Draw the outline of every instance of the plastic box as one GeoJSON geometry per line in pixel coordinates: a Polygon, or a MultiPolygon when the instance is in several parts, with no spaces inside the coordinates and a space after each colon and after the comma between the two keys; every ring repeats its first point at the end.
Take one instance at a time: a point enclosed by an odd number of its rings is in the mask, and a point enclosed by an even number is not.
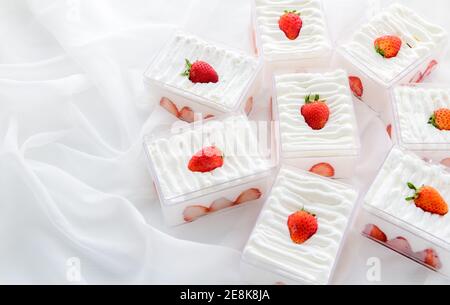
{"type": "Polygon", "coordinates": [[[207,42],[195,36],[178,31],[155,58],[144,74],[144,83],[151,101],[157,103],[178,118],[189,123],[199,119],[234,112],[244,111],[249,115],[253,106],[253,98],[260,88],[262,64],[261,60],[256,57],[213,43],[207,42]],[[189,59],[192,63],[198,60],[206,61],[215,69],[219,77],[218,83],[194,84],[187,77],[181,75],[185,70],[185,59],[189,59]]]}
{"type": "Polygon", "coordinates": [[[148,160],[149,167],[160,201],[163,213],[167,224],[173,226],[196,220],[200,217],[239,206],[248,202],[255,202],[264,198],[270,186],[271,178],[277,163],[271,148],[270,133],[264,135],[264,130],[255,122],[249,121],[244,113],[234,113],[189,124],[183,122],[175,124],[170,130],[145,136],[144,147],[148,160]],[[223,166],[204,173],[191,171],[188,167],[191,158],[202,149],[211,146],[216,146],[223,154],[223,166]]]}
{"type": "Polygon", "coordinates": [[[259,55],[263,57],[265,65],[264,73],[265,77],[269,77],[275,73],[298,72],[305,68],[318,67],[327,67],[330,63],[332,52],[332,45],[330,36],[325,17],[322,1],[318,0],[284,0],[280,1],[270,0],[252,0],[252,23],[250,31],[255,48],[255,52],[259,55]],[[278,22],[279,18],[283,15],[285,10],[296,10],[300,12],[303,24],[299,37],[295,40],[289,40],[279,28],[278,22]],[[305,49],[305,44],[310,47],[305,49]],[[269,46],[273,42],[273,47],[269,46]],[[279,50],[273,50],[279,48],[279,50]]]}
{"type": "Polygon", "coordinates": [[[363,94],[358,97],[380,114],[381,119],[387,124],[392,120],[389,99],[389,91],[398,84],[413,83],[420,83],[437,68],[443,55],[447,49],[448,35],[445,30],[426,21],[410,9],[398,4],[394,4],[375,15],[368,23],[361,25],[352,38],[341,45],[336,53],[335,62],[352,76],[359,78],[362,82],[363,94]],[[402,48],[396,58],[385,59],[375,52],[374,41],[384,35],[398,35],[402,40],[402,48]],[[388,20],[395,20],[395,24],[390,24],[388,20]],[[430,46],[432,40],[428,37],[433,37],[433,45],[430,46]],[[393,63],[389,67],[387,63],[393,63]],[[422,43],[424,39],[429,39],[422,43]]]}
{"type": "Polygon", "coordinates": [[[412,182],[418,187],[424,184],[436,188],[447,202],[450,202],[450,173],[444,170],[443,166],[427,163],[414,154],[406,151],[398,146],[394,146],[364,199],[364,209],[358,217],[357,224],[363,235],[388,248],[448,277],[450,276],[450,215],[441,216],[426,212],[415,206],[414,202],[409,202],[404,199],[415,193],[407,187],[407,182],[412,182]],[[373,234],[373,225],[384,233],[385,237],[380,234],[373,234]]]}
{"type": "Polygon", "coordinates": [[[424,159],[438,163],[445,163],[450,157],[450,131],[439,130],[427,122],[436,109],[445,108],[450,109],[450,85],[426,84],[416,84],[397,86],[391,92],[392,107],[394,116],[392,135],[394,142],[410,151],[415,153],[424,159]]]}
{"type": "Polygon", "coordinates": [[[350,223],[358,196],[358,192],[351,187],[342,183],[287,166],[282,166],[269,196],[260,214],[255,227],[243,251],[241,263],[241,277],[244,282],[252,284],[329,284],[332,279],[335,266],[346,238],[346,233],[350,223]],[[291,239],[287,223],[289,215],[303,209],[316,215],[318,223],[318,232],[303,244],[295,244],[291,239]]]}
{"type": "Polygon", "coordinates": [[[305,170],[310,170],[324,164],[333,170],[335,174],[329,176],[333,178],[348,178],[352,177],[360,155],[360,141],[352,97],[348,84],[346,71],[341,70],[322,73],[307,73],[275,75],[273,83],[272,112],[273,119],[277,124],[274,130],[277,147],[282,162],[305,170]],[[304,118],[301,114],[301,108],[305,103],[305,95],[319,94],[320,98],[326,99],[330,109],[330,117],[328,122],[322,130],[314,130],[307,125],[304,118]],[[336,85],[331,89],[330,84],[336,85]]]}

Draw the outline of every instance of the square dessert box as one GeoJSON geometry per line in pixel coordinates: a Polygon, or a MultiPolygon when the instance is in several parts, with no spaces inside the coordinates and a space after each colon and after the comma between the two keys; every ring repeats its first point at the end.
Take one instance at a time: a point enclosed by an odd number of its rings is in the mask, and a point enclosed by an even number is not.
{"type": "Polygon", "coordinates": [[[241,278],[246,282],[252,284],[330,284],[341,250],[346,238],[347,232],[358,196],[358,192],[350,186],[345,184],[288,166],[282,166],[269,196],[266,201],[248,241],[243,251],[241,262],[241,278]],[[297,244],[292,241],[287,223],[289,215],[303,209],[316,215],[318,226],[317,232],[303,244],[297,244]]]}
{"type": "Polygon", "coordinates": [[[262,61],[256,57],[213,43],[207,42],[195,36],[179,31],[173,36],[148,67],[144,74],[144,83],[150,98],[172,114],[182,120],[190,123],[197,119],[206,118],[231,112],[245,111],[248,115],[252,111],[254,95],[258,93],[261,83],[262,61]],[[186,68],[186,58],[192,63],[198,60],[204,61],[210,64],[218,74],[220,80],[216,83],[192,83],[187,76],[182,75],[186,68]]]}
{"type": "Polygon", "coordinates": [[[392,119],[389,101],[389,91],[398,84],[413,83],[420,83],[427,77],[439,66],[441,58],[445,53],[448,42],[448,34],[444,29],[425,20],[409,8],[398,4],[394,4],[375,15],[368,23],[361,25],[350,40],[343,43],[338,49],[335,56],[335,62],[341,67],[348,71],[349,75],[361,79],[363,92],[361,96],[357,93],[358,97],[379,113],[382,120],[388,124],[392,119]],[[402,40],[402,48],[396,57],[388,59],[384,58],[375,51],[374,43],[376,39],[385,35],[396,35],[402,40]]]}
{"type": "Polygon", "coordinates": [[[332,53],[332,44],[326,20],[322,0],[252,0],[252,23],[250,29],[251,38],[255,48],[255,53],[262,56],[265,65],[264,74],[266,78],[275,73],[298,72],[305,68],[320,67],[327,67],[330,62],[332,53]],[[289,40],[279,28],[278,22],[279,18],[283,15],[285,10],[295,10],[299,12],[303,22],[299,37],[294,40],[289,40]]]}
{"type": "Polygon", "coordinates": [[[427,163],[414,154],[395,145],[387,158],[379,173],[365,197],[363,209],[358,217],[357,225],[364,236],[424,266],[445,276],[450,278],[450,215],[442,216],[426,212],[415,206],[414,202],[409,202],[404,199],[415,192],[408,188],[407,182],[412,182],[418,187],[424,184],[436,188],[448,203],[450,199],[450,173],[441,166],[427,163]],[[375,234],[379,229],[382,233],[375,234]]]}
{"type": "Polygon", "coordinates": [[[255,202],[264,198],[269,189],[272,176],[277,162],[271,149],[270,132],[265,133],[256,122],[249,121],[244,113],[233,113],[189,124],[183,123],[175,123],[171,129],[160,133],[152,134],[144,138],[144,148],[148,159],[149,169],[157,191],[164,216],[167,224],[171,226],[183,224],[213,213],[244,205],[244,203],[255,202]],[[193,170],[189,165],[194,155],[209,147],[214,147],[220,150],[223,157],[223,164],[211,171],[201,172],[193,170]]]}
{"type": "Polygon", "coordinates": [[[450,85],[428,84],[413,84],[397,86],[391,91],[391,97],[393,113],[393,120],[392,137],[394,142],[400,146],[419,155],[423,159],[437,163],[447,164],[450,159],[450,131],[440,130],[428,123],[429,119],[436,110],[442,108],[450,109],[450,85]]]}
{"type": "Polygon", "coordinates": [[[324,166],[334,173],[327,176],[334,178],[348,178],[352,177],[360,156],[360,141],[351,91],[348,84],[346,71],[341,70],[326,72],[317,72],[282,74],[275,76],[273,81],[272,118],[276,123],[274,130],[277,150],[283,163],[306,170],[324,166]],[[306,123],[301,113],[301,108],[305,103],[305,95],[311,95],[319,94],[320,98],[325,100],[330,109],[330,117],[328,122],[322,130],[313,130],[306,123]]]}

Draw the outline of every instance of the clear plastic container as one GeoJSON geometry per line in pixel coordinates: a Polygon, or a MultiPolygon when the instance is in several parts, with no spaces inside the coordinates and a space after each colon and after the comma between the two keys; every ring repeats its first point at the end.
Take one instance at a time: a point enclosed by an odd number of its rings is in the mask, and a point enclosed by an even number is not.
{"type": "Polygon", "coordinates": [[[427,267],[448,277],[450,276],[450,236],[449,232],[450,222],[450,215],[442,216],[426,212],[416,206],[414,202],[405,200],[415,192],[408,188],[407,182],[411,182],[417,186],[430,185],[439,191],[444,200],[450,203],[450,173],[441,166],[425,162],[416,155],[403,149],[398,146],[394,146],[364,199],[364,208],[358,217],[357,224],[363,235],[380,244],[427,267]]]}
{"type": "Polygon", "coordinates": [[[435,110],[442,108],[450,109],[450,85],[428,84],[413,84],[397,86],[391,91],[392,108],[393,110],[392,137],[395,143],[404,148],[415,153],[424,159],[437,163],[443,163],[450,158],[450,131],[439,130],[427,122],[435,110]]]}
{"type": "Polygon", "coordinates": [[[327,72],[317,72],[284,74],[275,76],[273,82],[272,113],[273,119],[277,124],[277,128],[274,129],[277,148],[281,159],[284,164],[295,166],[301,169],[314,171],[314,169],[329,171],[327,177],[336,178],[348,178],[352,177],[360,155],[360,141],[352,97],[349,87],[346,72],[342,70],[327,72]],[[330,109],[330,117],[324,128],[320,130],[314,130],[306,124],[305,120],[301,113],[301,108],[305,103],[305,95],[312,95],[319,94],[320,98],[325,100],[330,109]]]}
{"type": "MultiPolygon", "coordinates": [[[[163,213],[167,224],[173,226],[193,221],[201,217],[242,205],[249,202],[256,202],[264,198],[270,186],[272,176],[278,162],[272,151],[270,132],[266,133],[260,123],[249,121],[244,113],[233,113],[189,124],[176,122],[170,130],[152,134],[145,137],[144,146],[148,160],[149,167],[160,201],[163,213]],[[193,157],[203,149],[214,146],[223,154],[223,164],[211,171],[201,172],[188,166],[193,157]]],[[[208,164],[205,160],[200,164],[208,164]]]]}
{"type": "Polygon", "coordinates": [[[260,89],[262,64],[261,60],[254,56],[213,43],[207,42],[193,35],[178,31],[174,35],[156,57],[144,73],[144,83],[151,101],[160,105],[170,113],[182,120],[190,123],[196,120],[232,112],[245,111],[248,115],[253,107],[253,99],[260,89]],[[187,77],[182,75],[185,70],[186,58],[192,63],[198,60],[207,61],[218,73],[219,79],[218,83],[196,84],[192,83],[187,77]]]}
{"type": "Polygon", "coordinates": [[[250,28],[250,32],[255,49],[255,53],[262,56],[265,65],[264,72],[265,77],[269,77],[275,73],[298,72],[305,68],[320,67],[327,67],[330,63],[332,52],[332,44],[324,12],[322,1],[318,0],[310,0],[306,1],[290,0],[277,1],[273,0],[252,0],[252,24],[250,28]],[[285,10],[295,10],[300,12],[303,23],[299,37],[294,40],[289,40],[279,28],[278,22],[279,18],[283,15],[285,10]],[[308,41],[303,43],[304,36],[308,41]],[[309,46],[305,48],[305,43],[309,46]]]}
{"type": "Polygon", "coordinates": [[[335,55],[335,63],[346,70],[352,76],[361,79],[363,94],[359,98],[380,114],[382,120],[387,124],[392,120],[389,98],[389,91],[396,85],[408,83],[420,83],[427,77],[439,66],[441,59],[447,48],[448,40],[448,34],[444,29],[427,22],[410,9],[398,4],[393,4],[374,15],[369,22],[358,26],[352,25],[351,31],[358,29],[350,40],[341,43],[335,55]],[[402,48],[396,57],[388,59],[382,58],[374,49],[374,40],[384,35],[396,35],[402,39],[402,48]],[[427,41],[422,43],[422,39],[427,41]]]}
{"type": "Polygon", "coordinates": [[[282,166],[272,189],[266,201],[248,241],[243,251],[241,262],[241,277],[244,282],[252,284],[329,284],[332,279],[334,270],[344,243],[358,197],[358,192],[352,187],[345,184],[288,166],[282,166]],[[297,244],[292,241],[287,223],[290,215],[303,209],[308,212],[316,215],[318,230],[312,237],[302,244],[297,244]]]}

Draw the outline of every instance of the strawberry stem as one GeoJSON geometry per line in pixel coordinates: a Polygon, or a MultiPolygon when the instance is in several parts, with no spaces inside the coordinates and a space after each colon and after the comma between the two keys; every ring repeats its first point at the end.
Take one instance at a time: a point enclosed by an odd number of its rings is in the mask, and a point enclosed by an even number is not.
{"type": "Polygon", "coordinates": [[[180,75],[188,77],[190,76],[190,71],[192,66],[191,62],[187,59],[185,59],[185,71],[180,75]]]}
{"type": "Polygon", "coordinates": [[[429,119],[428,124],[432,125],[437,128],[439,128],[436,122],[436,116],[434,113],[429,119]]]}
{"type": "Polygon", "coordinates": [[[413,183],[409,182],[407,184],[408,188],[410,188],[410,189],[415,191],[415,192],[414,196],[408,197],[404,199],[407,201],[411,201],[417,199],[419,196],[419,192],[413,183]]]}

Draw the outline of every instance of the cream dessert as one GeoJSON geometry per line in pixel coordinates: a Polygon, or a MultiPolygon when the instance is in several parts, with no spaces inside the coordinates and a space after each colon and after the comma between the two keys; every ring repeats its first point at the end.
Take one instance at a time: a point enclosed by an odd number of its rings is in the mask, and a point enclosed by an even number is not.
{"type": "Polygon", "coordinates": [[[410,149],[416,149],[429,150],[438,149],[447,151],[446,157],[450,157],[450,131],[437,129],[434,125],[429,123],[430,117],[432,117],[435,111],[441,109],[450,109],[450,88],[440,87],[414,86],[398,86],[393,91],[393,100],[395,112],[398,142],[403,146],[410,149]]]}
{"type": "Polygon", "coordinates": [[[150,67],[145,73],[145,77],[147,81],[159,83],[174,89],[180,90],[185,94],[193,95],[193,99],[200,99],[201,103],[205,103],[209,106],[217,108],[223,111],[228,111],[235,110],[245,96],[246,92],[256,77],[260,65],[257,58],[245,54],[220,47],[188,34],[179,32],[174,37],[157,57],[150,67]],[[194,82],[193,79],[184,73],[186,69],[186,59],[191,65],[198,61],[208,64],[217,74],[217,79],[213,82],[194,82]]]}
{"type": "Polygon", "coordinates": [[[331,51],[331,44],[328,37],[326,23],[320,0],[284,0],[280,1],[270,0],[255,0],[255,13],[256,25],[265,60],[270,61],[299,61],[317,58],[327,56],[331,51]],[[300,29],[300,33],[290,38],[286,37],[279,25],[280,18],[285,14],[285,11],[294,12],[300,16],[301,20],[301,25],[297,24],[297,29],[300,29]]]}
{"type": "MultiPolygon", "coordinates": [[[[255,227],[243,252],[243,262],[273,273],[273,281],[281,281],[276,276],[281,276],[291,280],[295,283],[310,284],[328,284],[343,241],[346,229],[358,196],[357,192],[350,187],[294,168],[282,166],[270,194],[261,212],[255,227]],[[296,233],[301,238],[303,233],[292,231],[292,221],[296,220],[291,217],[299,212],[303,214],[305,210],[316,218],[316,232],[305,241],[294,238],[296,233]]],[[[263,277],[256,273],[249,272],[245,276],[246,280],[259,284],[263,277]]]]}
{"type": "MultiPolygon", "coordinates": [[[[414,184],[418,187],[425,186],[434,188],[434,193],[439,193],[441,198],[448,203],[450,202],[450,173],[438,165],[432,165],[425,162],[412,153],[408,153],[395,146],[386,160],[373,184],[367,194],[364,200],[366,208],[370,211],[407,230],[426,239],[431,236],[450,245],[450,215],[436,212],[430,212],[428,208],[420,206],[418,202],[413,201],[414,191],[408,183],[414,184]]],[[[433,203],[429,206],[438,208],[443,204],[441,200],[432,199],[427,201],[433,203]]],[[[432,195],[437,198],[436,194],[432,195]]]]}
{"type": "Polygon", "coordinates": [[[280,147],[283,154],[293,154],[297,157],[314,157],[350,154],[359,150],[359,138],[352,99],[349,87],[347,75],[343,69],[331,72],[321,73],[285,74],[275,76],[275,86],[276,102],[274,106],[279,120],[280,147]],[[318,130],[312,128],[308,123],[308,118],[302,114],[305,104],[305,97],[315,98],[316,94],[320,101],[324,101],[328,108],[329,117],[324,127],[318,130]]]}
{"type": "Polygon", "coordinates": [[[393,4],[375,16],[367,23],[362,26],[353,36],[350,42],[343,45],[343,49],[355,59],[363,70],[369,71],[378,79],[384,83],[389,83],[404,72],[414,64],[420,60],[424,59],[442,50],[447,46],[448,36],[444,29],[425,20],[412,10],[404,6],[397,4],[393,4]],[[391,52],[393,48],[399,51],[389,55],[385,52],[391,52]],[[379,39],[385,40],[378,44],[379,39]],[[397,40],[400,40],[401,45],[399,45],[397,40]]]}
{"type": "Polygon", "coordinates": [[[264,157],[259,145],[255,127],[244,115],[237,114],[226,117],[222,120],[206,120],[201,125],[193,124],[189,125],[186,129],[171,133],[166,136],[148,140],[145,144],[155,179],[159,187],[161,198],[168,199],[191,196],[194,192],[198,196],[210,193],[214,190],[224,189],[224,185],[237,185],[246,178],[268,170],[273,167],[269,157],[264,157]],[[213,151],[218,151],[219,160],[213,158],[207,159],[207,157],[215,157],[213,151]],[[198,152],[203,152],[206,157],[201,154],[198,152]]]}

